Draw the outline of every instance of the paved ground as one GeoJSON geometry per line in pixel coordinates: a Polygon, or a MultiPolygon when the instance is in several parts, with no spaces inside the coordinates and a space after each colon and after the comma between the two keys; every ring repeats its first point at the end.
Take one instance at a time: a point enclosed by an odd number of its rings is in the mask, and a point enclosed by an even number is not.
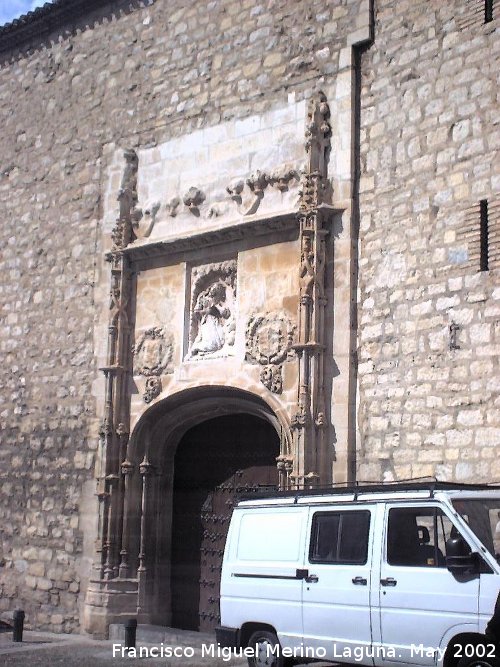
{"type": "MultiPolygon", "coordinates": [[[[176,648],[177,652],[184,654],[180,657],[122,657],[117,650],[113,656],[113,641],[97,641],[80,636],[24,631],[23,643],[13,643],[11,633],[0,633],[0,666],[6,667],[159,667],[246,667],[247,663],[246,659],[213,655],[206,655],[210,650],[208,643],[203,650],[200,641],[197,646],[191,646],[185,641],[176,640],[174,644],[164,643],[164,647],[176,648]]],[[[143,647],[151,648],[153,644],[142,644],[143,647]]],[[[317,667],[327,663],[316,663],[317,667]]]]}
{"type": "MultiPolygon", "coordinates": [[[[210,654],[210,648],[208,644],[203,655],[201,646],[194,647],[183,644],[172,644],[171,648],[176,650],[180,657],[122,657],[117,641],[113,650],[114,641],[98,641],[77,636],[57,635],[49,633],[37,633],[25,631],[22,643],[13,643],[10,633],[0,633],[0,666],[5,667],[125,667],[146,667],[147,665],[169,667],[220,667],[224,665],[230,667],[242,667],[247,665],[246,660],[233,658],[226,660],[210,654]]],[[[142,643],[144,649],[150,649],[155,645],[142,643]]],[[[168,649],[169,645],[165,644],[163,648],[168,649]]],[[[138,643],[138,652],[141,645],[138,643]]]]}

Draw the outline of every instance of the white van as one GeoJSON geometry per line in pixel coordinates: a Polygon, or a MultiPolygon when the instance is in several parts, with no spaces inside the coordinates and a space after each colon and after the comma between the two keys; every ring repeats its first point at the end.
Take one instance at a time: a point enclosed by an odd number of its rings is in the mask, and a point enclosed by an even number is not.
{"type": "Polygon", "coordinates": [[[226,542],[221,581],[221,626],[215,631],[220,647],[231,647],[248,658],[250,665],[284,666],[294,657],[299,663],[309,659],[386,667],[409,664],[450,667],[479,650],[491,652],[480,636],[492,614],[500,587],[500,486],[416,483],[358,487],[324,491],[281,492],[239,502],[234,510],[226,542]]]}

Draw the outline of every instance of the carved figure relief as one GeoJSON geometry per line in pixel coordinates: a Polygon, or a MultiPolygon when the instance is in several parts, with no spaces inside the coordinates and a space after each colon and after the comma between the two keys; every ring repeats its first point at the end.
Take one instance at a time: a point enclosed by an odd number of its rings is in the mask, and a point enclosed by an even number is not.
{"type": "Polygon", "coordinates": [[[189,347],[188,358],[205,358],[213,356],[224,356],[231,353],[234,345],[236,324],[235,315],[236,293],[236,261],[232,260],[220,263],[207,265],[193,269],[192,282],[189,347]]]}
{"type": "Polygon", "coordinates": [[[200,214],[199,206],[205,201],[206,197],[204,193],[200,189],[193,186],[189,188],[189,189],[183,198],[183,202],[193,215],[197,216],[201,215],[200,214]]]}
{"type": "Polygon", "coordinates": [[[147,378],[146,382],[145,391],[143,397],[144,403],[149,403],[161,394],[162,388],[161,378],[153,376],[147,378]]]}
{"type": "Polygon", "coordinates": [[[117,198],[119,205],[119,214],[112,232],[112,238],[115,249],[123,249],[138,238],[146,238],[150,236],[157,219],[157,215],[161,206],[160,202],[153,202],[146,206],[144,210],[138,206],[137,180],[139,161],[137,154],[132,148],[124,150],[125,165],[117,198]]]}
{"type": "Polygon", "coordinates": [[[143,210],[139,208],[134,211],[132,219],[132,226],[136,238],[145,238],[149,237],[153,229],[157,219],[157,214],[161,207],[160,202],[154,202],[147,205],[143,212],[143,210]]]}
{"type": "Polygon", "coordinates": [[[127,149],[124,151],[125,165],[117,198],[119,205],[119,214],[115,226],[112,231],[112,238],[115,249],[120,249],[126,247],[133,239],[132,223],[138,200],[137,190],[138,157],[134,149],[127,149]]]}
{"type": "Polygon", "coordinates": [[[312,289],[315,279],[316,273],[314,263],[315,263],[314,252],[312,246],[311,236],[305,235],[303,241],[303,246],[301,254],[300,274],[300,293],[302,299],[306,296],[311,297],[312,289]]]}
{"type": "Polygon", "coordinates": [[[257,170],[248,177],[245,182],[243,179],[234,179],[226,189],[230,197],[236,204],[238,211],[241,215],[250,215],[255,213],[259,207],[264,195],[264,191],[269,183],[269,176],[264,172],[257,170]]]}
{"type": "Polygon", "coordinates": [[[168,336],[161,327],[155,327],[147,330],[141,335],[134,349],[134,374],[149,377],[173,372],[172,362],[173,354],[173,342],[171,336],[168,336]]]}
{"type": "Polygon", "coordinates": [[[231,200],[235,203],[239,213],[242,215],[250,215],[255,213],[258,209],[264,197],[266,188],[270,186],[284,193],[299,183],[299,174],[297,170],[291,166],[285,164],[273,171],[270,175],[265,172],[258,170],[254,171],[247,179],[239,178],[233,179],[226,189],[231,200]]]}
{"type": "Polygon", "coordinates": [[[262,369],[260,376],[260,380],[271,392],[279,394],[282,392],[283,385],[282,372],[282,366],[267,366],[262,369]]]}
{"type": "Polygon", "coordinates": [[[244,179],[234,179],[226,188],[228,193],[230,197],[236,204],[242,204],[241,194],[243,191],[245,184],[244,179]]]}
{"type": "Polygon", "coordinates": [[[274,313],[258,314],[250,318],[246,330],[246,351],[245,360],[249,362],[264,365],[279,365],[292,355],[291,348],[294,341],[295,328],[286,314],[275,312],[274,313]]]}
{"type": "Polygon", "coordinates": [[[170,217],[176,217],[178,213],[178,208],[180,205],[180,199],[177,197],[172,197],[167,204],[166,207],[167,212],[170,217]]]}
{"type": "Polygon", "coordinates": [[[270,185],[276,188],[282,193],[288,191],[294,182],[298,184],[299,176],[298,171],[286,165],[285,166],[275,170],[269,177],[269,181],[270,185]]]}

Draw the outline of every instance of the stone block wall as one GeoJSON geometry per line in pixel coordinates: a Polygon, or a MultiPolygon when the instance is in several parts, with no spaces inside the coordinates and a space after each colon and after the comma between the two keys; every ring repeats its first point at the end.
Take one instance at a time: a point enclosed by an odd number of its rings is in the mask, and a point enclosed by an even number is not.
{"type": "Polygon", "coordinates": [[[152,146],[185,133],[233,118],[245,118],[285,104],[292,92],[298,102],[308,96],[313,87],[335,78],[341,48],[356,41],[356,35],[366,22],[366,2],[352,0],[326,4],[321,0],[265,2],[225,0],[188,6],[183,2],[114,0],[54,31],[44,43],[23,44],[19,52],[2,52],[0,70],[0,205],[2,213],[0,272],[1,387],[0,506],[0,612],[8,616],[15,607],[25,608],[29,627],[69,631],[76,628],[89,572],[96,513],[93,473],[99,426],[92,387],[99,377],[97,360],[105,342],[95,336],[96,305],[109,299],[101,279],[103,166],[107,146],[152,146]]]}
{"type": "Polygon", "coordinates": [[[499,481],[500,404],[499,393],[500,294],[498,266],[498,202],[500,191],[498,93],[500,8],[495,2],[493,22],[484,23],[476,2],[393,2],[382,0],[376,3],[375,42],[362,58],[359,301],[359,428],[358,475],[360,479],[398,479],[437,474],[442,479],[461,481],[499,481]],[[488,271],[480,265],[480,201],[489,202],[488,271]]]}
{"type": "MultiPolygon", "coordinates": [[[[352,144],[337,139],[353,130],[351,46],[367,40],[368,1],[215,0],[190,6],[180,0],[103,0],[100,7],[53,32],[44,43],[34,43],[0,56],[0,208],[2,212],[0,278],[0,616],[8,618],[15,607],[26,609],[28,626],[70,632],[78,627],[96,531],[94,467],[99,427],[97,401],[103,381],[97,367],[106,353],[100,318],[109,287],[103,241],[113,220],[105,217],[109,164],[126,147],[153,151],[164,143],[235,121],[243,134],[256,119],[306,99],[316,86],[336,91],[334,174],[346,176],[336,193],[349,208],[352,144]]],[[[478,0],[375,1],[375,40],[361,58],[358,397],[358,479],[389,479],[433,474],[460,481],[499,480],[498,348],[500,300],[497,239],[500,184],[498,110],[498,2],[494,2],[494,21],[483,24],[478,0]],[[481,272],[481,201],[488,201],[490,266],[481,272]]],[[[351,238],[336,238],[335,299],[332,333],[350,333],[340,314],[350,312],[351,238]]],[[[346,354],[333,390],[349,381],[346,354]]],[[[333,414],[342,400],[335,395],[333,414]]]]}

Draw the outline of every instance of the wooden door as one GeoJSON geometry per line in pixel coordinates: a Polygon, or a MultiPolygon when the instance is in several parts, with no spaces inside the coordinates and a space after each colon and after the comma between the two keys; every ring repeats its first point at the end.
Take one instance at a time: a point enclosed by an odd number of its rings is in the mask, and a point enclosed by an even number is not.
{"type": "Polygon", "coordinates": [[[279,439],[273,427],[268,422],[250,415],[239,414],[211,419],[189,430],[179,444],[174,463],[174,485],[171,587],[172,595],[172,623],[174,627],[209,632],[220,622],[219,600],[221,563],[234,500],[242,493],[254,491],[261,486],[278,485],[276,458],[279,454],[279,439]]]}

